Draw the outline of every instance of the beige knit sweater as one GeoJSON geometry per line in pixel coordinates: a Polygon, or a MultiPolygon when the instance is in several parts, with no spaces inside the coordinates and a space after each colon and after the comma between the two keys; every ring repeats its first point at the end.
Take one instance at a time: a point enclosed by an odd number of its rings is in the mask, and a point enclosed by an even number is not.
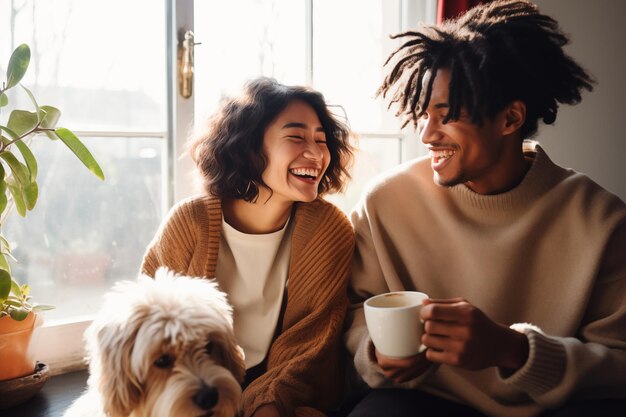
{"type": "Polygon", "coordinates": [[[491,416],[535,416],[545,409],[559,406],[573,397],[626,397],[626,207],[620,199],[604,190],[584,175],[556,166],[539,146],[527,156],[535,161],[520,185],[506,193],[498,195],[478,195],[462,184],[448,189],[435,184],[429,158],[411,162],[376,180],[353,214],[357,246],[351,287],[354,294],[354,303],[348,316],[351,326],[346,339],[358,370],[367,383],[374,387],[392,386],[368,356],[369,339],[360,302],[371,295],[388,291],[416,290],[425,292],[434,298],[463,297],[485,312],[492,320],[511,326],[529,337],[530,352],[527,363],[513,375],[505,376],[495,367],[473,372],[441,364],[423,377],[402,385],[408,388],[415,388],[470,405],[491,416]]]}
{"type": "MultiPolygon", "coordinates": [[[[245,417],[250,416],[263,404],[274,403],[283,416],[323,416],[322,410],[331,409],[341,398],[343,382],[341,359],[341,335],[347,304],[346,286],[354,248],[354,236],[349,220],[334,206],[320,198],[310,203],[296,203],[293,218],[295,222],[292,237],[292,248],[289,269],[288,300],[280,333],[271,346],[268,354],[267,371],[244,390],[242,407],[245,417]]],[[[141,267],[143,272],[152,276],[159,266],[166,266],[179,273],[194,276],[213,277],[218,258],[222,216],[220,200],[208,197],[195,197],[183,201],[174,207],[149,246],[141,267]]]]}

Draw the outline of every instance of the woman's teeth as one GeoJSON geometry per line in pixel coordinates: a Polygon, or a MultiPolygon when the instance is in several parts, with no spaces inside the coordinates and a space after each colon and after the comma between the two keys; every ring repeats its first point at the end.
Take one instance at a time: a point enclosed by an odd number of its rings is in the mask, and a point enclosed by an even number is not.
{"type": "Polygon", "coordinates": [[[290,169],[290,172],[294,175],[305,178],[317,178],[318,174],[319,174],[319,170],[311,168],[297,168],[293,169],[290,169]]]}

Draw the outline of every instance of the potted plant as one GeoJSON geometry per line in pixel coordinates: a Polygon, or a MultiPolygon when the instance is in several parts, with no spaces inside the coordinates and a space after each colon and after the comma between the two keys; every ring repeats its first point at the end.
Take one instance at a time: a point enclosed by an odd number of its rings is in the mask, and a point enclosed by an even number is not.
{"type": "Polygon", "coordinates": [[[37,311],[50,310],[52,306],[45,305],[31,304],[30,295],[30,287],[26,284],[19,285],[6,270],[0,268],[0,365],[0,381],[26,376],[34,372],[35,366],[35,361],[31,354],[29,347],[33,331],[37,325],[41,324],[41,317],[36,314],[37,311]]]}
{"type": "Polygon", "coordinates": [[[68,129],[56,126],[61,114],[57,108],[46,105],[40,106],[29,89],[19,84],[27,70],[30,60],[30,49],[27,44],[22,44],[13,51],[7,67],[6,80],[0,84],[0,381],[23,377],[35,371],[35,362],[29,357],[29,346],[32,330],[42,321],[39,312],[53,307],[31,303],[30,287],[26,284],[20,284],[12,274],[9,259],[14,260],[8,240],[3,236],[1,228],[8,214],[14,209],[22,218],[35,207],[39,194],[37,179],[38,171],[37,159],[28,146],[30,140],[37,135],[44,136],[51,140],[60,142],[67,146],[89,170],[100,179],[104,180],[103,172],[97,162],[82,142],[68,129]],[[7,91],[19,85],[32,104],[32,111],[14,108],[9,112],[11,105],[7,91]]]}

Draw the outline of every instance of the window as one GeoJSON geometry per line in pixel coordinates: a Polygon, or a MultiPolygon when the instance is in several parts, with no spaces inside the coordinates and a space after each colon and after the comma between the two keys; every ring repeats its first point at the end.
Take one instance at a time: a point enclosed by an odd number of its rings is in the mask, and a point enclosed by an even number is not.
{"type": "MultiPolygon", "coordinates": [[[[346,193],[328,197],[347,213],[355,203],[365,182],[374,175],[420,153],[415,140],[406,140],[397,122],[373,93],[382,79],[382,62],[397,43],[386,36],[434,12],[435,0],[298,0],[241,0],[234,2],[179,0],[132,0],[56,0],[52,2],[16,0],[0,3],[0,65],[5,65],[14,46],[28,42],[33,52],[31,66],[23,83],[31,88],[40,103],[54,105],[64,112],[59,124],[76,131],[105,170],[106,182],[96,181],[64,147],[39,136],[31,144],[40,161],[40,200],[26,220],[14,215],[2,226],[6,236],[20,245],[14,249],[19,262],[13,273],[31,284],[39,302],[58,306],[46,314],[41,356],[57,374],[82,362],[81,333],[100,304],[100,297],[117,280],[135,278],[144,251],[169,205],[193,193],[189,173],[193,168],[189,158],[182,157],[190,127],[200,128],[222,98],[240,89],[245,80],[263,74],[288,84],[309,84],[323,92],[329,103],[338,106],[338,115],[347,117],[352,128],[360,135],[354,178],[346,193]],[[177,93],[176,39],[181,40],[187,29],[195,32],[195,86],[192,98],[183,100],[177,93]]],[[[28,108],[28,97],[10,97],[28,108]]]]}
{"type": "Polygon", "coordinates": [[[398,123],[382,101],[374,98],[376,90],[383,78],[383,62],[397,43],[386,36],[399,31],[400,0],[367,1],[349,0],[338,2],[330,0],[313,0],[313,85],[324,93],[329,102],[339,104],[345,109],[351,128],[359,134],[358,149],[352,174],[353,178],[344,194],[331,195],[327,198],[347,212],[355,205],[365,184],[376,174],[401,162],[403,137],[398,128],[398,123]],[[348,20],[345,16],[355,16],[348,20]]]}
{"type": "Polygon", "coordinates": [[[195,48],[195,69],[196,85],[194,93],[195,112],[199,124],[203,124],[206,117],[214,112],[221,98],[238,92],[246,80],[259,75],[271,76],[287,84],[305,84],[306,34],[303,24],[305,20],[305,2],[289,0],[241,0],[234,2],[209,2],[200,0],[194,2],[194,31],[196,42],[202,43],[195,48]]]}
{"type": "MultiPolygon", "coordinates": [[[[162,170],[166,135],[165,6],[156,7],[152,0],[123,1],[59,0],[44,2],[33,0],[0,1],[0,65],[5,66],[13,49],[25,42],[31,47],[31,63],[22,83],[32,90],[40,105],[47,104],[60,108],[62,115],[58,125],[70,128],[82,139],[102,166],[106,179],[103,183],[89,173],[66,147],[43,136],[34,137],[30,145],[39,162],[39,202],[25,220],[13,212],[2,226],[4,235],[13,243],[13,253],[19,263],[11,265],[14,275],[21,281],[30,284],[37,302],[56,306],[56,310],[46,311],[44,337],[53,328],[62,328],[64,323],[80,321],[98,309],[102,295],[115,280],[135,279],[143,253],[163,216],[165,174],[162,170]]],[[[23,90],[14,88],[10,99],[24,109],[32,109],[32,105],[23,90]]],[[[80,346],[80,334],[64,339],[59,355],[65,355],[80,346]]],[[[59,337],[45,344],[47,352],[59,337]]]]}
{"type": "Polygon", "coordinates": [[[309,84],[323,93],[330,104],[338,106],[337,112],[340,117],[347,117],[351,127],[359,136],[353,178],[345,193],[327,196],[345,212],[349,212],[357,201],[366,182],[378,173],[418,154],[420,150],[414,141],[405,141],[405,132],[400,132],[398,123],[382,101],[374,98],[375,92],[383,77],[382,63],[398,43],[387,36],[430,15],[434,21],[436,1],[396,0],[344,0],[340,2],[329,0],[290,1],[286,0],[242,0],[235,3],[222,3],[188,0],[194,9],[193,24],[196,42],[202,43],[195,49],[195,128],[201,130],[206,119],[216,108],[221,98],[238,91],[246,80],[261,75],[273,77],[286,84],[309,84]]]}

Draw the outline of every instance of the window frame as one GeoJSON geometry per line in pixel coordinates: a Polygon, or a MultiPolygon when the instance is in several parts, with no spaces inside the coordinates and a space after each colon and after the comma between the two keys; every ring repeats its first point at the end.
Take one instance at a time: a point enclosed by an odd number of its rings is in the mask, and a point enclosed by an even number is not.
{"type": "MultiPolygon", "coordinates": [[[[185,169],[183,160],[179,165],[173,156],[177,148],[175,129],[178,115],[180,123],[185,123],[185,113],[184,103],[174,103],[173,98],[177,96],[176,92],[170,91],[176,87],[174,70],[176,63],[175,46],[177,42],[173,37],[173,26],[176,15],[173,11],[177,3],[185,3],[177,0],[164,0],[166,23],[166,44],[167,50],[165,58],[167,67],[166,76],[167,90],[166,94],[167,108],[166,131],[73,131],[78,137],[123,138],[162,138],[162,154],[161,171],[163,180],[162,187],[161,212],[165,214],[178,196],[174,196],[174,172],[185,169]],[[178,105],[179,111],[175,115],[174,110],[178,105]]],[[[44,324],[35,331],[31,346],[33,357],[49,366],[51,376],[83,369],[87,366],[85,359],[86,351],[84,344],[84,332],[91,323],[95,314],[89,315],[76,316],[66,319],[46,322],[44,312],[44,324]]],[[[184,190],[185,183],[181,181],[180,190],[184,190]]]]}
{"type": "MultiPolygon", "coordinates": [[[[162,206],[162,213],[166,213],[174,203],[192,195],[193,191],[189,175],[194,169],[191,159],[184,155],[185,145],[189,132],[189,127],[194,125],[194,109],[193,96],[187,99],[181,97],[178,93],[178,46],[185,32],[194,29],[194,0],[163,0],[166,11],[166,49],[167,117],[166,132],[103,132],[87,131],[75,132],[81,137],[95,136],[104,137],[118,136],[125,137],[163,137],[162,170],[163,175],[162,206]]],[[[92,316],[83,316],[44,324],[37,332],[33,344],[35,358],[49,365],[52,375],[78,370],[86,367],[83,333],[92,321],[92,316]]],[[[436,0],[399,0],[399,27],[403,30],[413,27],[420,21],[434,22],[436,11],[436,0]]],[[[403,162],[424,154],[424,150],[412,131],[400,131],[396,133],[384,132],[357,132],[361,138],[380,138],[399,139],[399,161],[403,162]]],[[[306,34],[305,43],[306,63],[305,67],[307,83],[314,85],[313,50],[313,14],[314,0],[305,0],[305,26],[306,34]]]]}

